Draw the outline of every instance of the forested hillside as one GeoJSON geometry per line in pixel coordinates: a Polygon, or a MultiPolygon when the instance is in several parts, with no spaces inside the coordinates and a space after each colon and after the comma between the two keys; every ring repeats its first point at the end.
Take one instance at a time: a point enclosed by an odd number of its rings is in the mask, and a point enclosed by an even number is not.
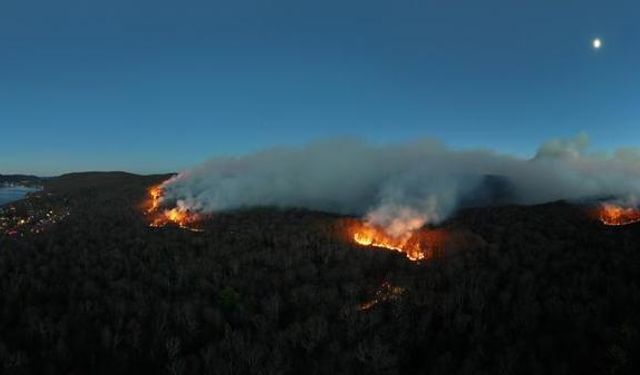
{"type": "Polygon", "coordinates": [[[343,232],[349,218],[301,210],[252,209],[217,214],[208,219],[201,234],[174,227],[150,228],[140,207],[148,187],[168,177],[119,174],[72,174],[49,181],[37,204],[66,205],[69,215],[39,233],[28,233],[21,237],[0,234],[0,374],[254,374],[637,374],[640,346],[640,279],[639,226],[605,227],[586,215],[583,208],[561,203],[529,207],[510,206],[464,210],[439,228],[450,235],[444,248],[425,261],[413,262],[397,252],[356,246],[343,232]]]}

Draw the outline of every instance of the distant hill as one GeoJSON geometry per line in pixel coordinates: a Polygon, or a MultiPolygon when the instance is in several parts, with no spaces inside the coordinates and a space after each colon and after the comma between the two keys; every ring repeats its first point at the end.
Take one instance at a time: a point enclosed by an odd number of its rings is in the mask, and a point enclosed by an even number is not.
{"type": "Polygon", "coordinates": [[[72,173],[66,174],[47,180],[44,185],[45,191],[68,196],[76,196],[97,197],[104,200],[123,199],[132,200],[141,200],[146,194],[146,189],[151,186],[155,185],[173,176],[173,174],[151,175],[142,176],[126,172],[115,171],[113,172],[90,172],[72,173]]]}
{"type": "Polygon", "coordinates": [[[143,176],[121,171],[113,171],[111,172],[85,172],[65,174],[48,180],[44,186],[48,189],[62,191],[67,191],[81,189],[88,189],[96,187],[105,188],[105,186],[114,185],[120,186],[133,183],[139,184],[145,180],[156,180],[160,177],[165,178],[169,178],[173,174],[143,176]]]}
{"type": "Polygon", "coordinates": [[[14,174],[12,175],[0,175],[0,185],[11,185],[34,186],[42,186],[43,182],[45,179],[40,177],[29,175],[14,174]]]}

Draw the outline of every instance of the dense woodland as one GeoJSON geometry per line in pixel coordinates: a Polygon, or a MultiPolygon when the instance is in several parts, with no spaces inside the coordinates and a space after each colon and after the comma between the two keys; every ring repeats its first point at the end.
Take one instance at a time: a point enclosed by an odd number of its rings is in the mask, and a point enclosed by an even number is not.
{"type": "Polygon", "coordinates": [[[197,233],[172,227],[149,228],[139,207],[147,188],[167,176],[142,177],[125,174],[77,174],[47,181],[48,199],[67,200],[71,215],[43,233],[22,238],[0,237],[0,374],[507,374],[636,374],[640,349],[640,279],[639,226],[605,227],[586,215],[583,209],[562,202],[532,207],[510,206],[464,210],[441,227],[453,235],[449,245],[424,262],[413,262],[396,252],[359,247],[347,240],[342,230],[344,218],[300,210],[255,209],[217,214],[205,223],[205,232],[197,233]],[[363,310],[361,304],[375,297],[382,284],[402,288],[402,293],[363,310]]]}

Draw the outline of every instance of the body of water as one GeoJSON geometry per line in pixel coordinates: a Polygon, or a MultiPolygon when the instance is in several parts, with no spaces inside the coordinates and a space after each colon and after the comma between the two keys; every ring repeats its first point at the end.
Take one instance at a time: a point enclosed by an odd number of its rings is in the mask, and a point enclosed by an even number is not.
{"type": "Polygon", "coordinates": [[[0,187],[0,205],[3,205],[7,203],[21,199],[28,193],[32,192],[37,191],[37,189],[22,187],[0,187]]]}

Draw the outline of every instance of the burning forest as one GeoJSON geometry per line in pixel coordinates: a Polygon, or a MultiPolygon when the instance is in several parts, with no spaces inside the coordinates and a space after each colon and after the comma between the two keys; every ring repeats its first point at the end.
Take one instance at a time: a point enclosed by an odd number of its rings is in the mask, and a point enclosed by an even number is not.
{"type": "Polygon", "coordinates": [[[347,225],[347,237],[356,244],[363,247],[369,247],[385,249],[402,253],[409,259],[413,261],[427,260],[443,249],[446,236],[446,231],[443,229],[431,229],[421,228],[395,236],[384,229],[376,226],[370,223],[357,220],[352,220],[347,225]]]}
{"type": "Polygon", "coordinates": [[[174,225],[186,230],[197,231],[202,231],[197,226],[203,219],[203,215],[197,213],[191,212],[187,209],[182,209],[178,207],[169,208],[165,207],[163,200],[164,196],[162,185],[156,185],[151,187],[147,191],[147,198],[143,206],[146,207],[145,212],[149,222],[149,227],[163,227],[169,225],[174,225]]]}
{"type": "MultiPolygon", "coordinates": [[[[98,366],[110,373],[135,373],[142,365],[154,374],[191,363],[187,374],[220,367],[227,373],[254,373],[256,368],[270,368],[269,373],[343,372],[398,373],[496,373],[503,370],[504,346],[517,348],[523,353],[537,353],[542,372],[553,373],[553,358],[567,358],[562,366],[586,374],[594,362],[609,364],[611,348],[632,354],[638,339],[606,332],[631,332],[640,326],[639,315],[636,242],[640,233],[631,227],[623,237],[593,224],[583,207],[561,202],[530,206],[509,205],[461,210],[438,225],[418,211],[385,211],[386,216],[400,219],[384,221],[372,215],[343,216],[308,210],[266,209],[199,211],[167,194],[165,176],[114,176],[102,179],[97,190],[94,175],[87,177],[92,195],[82,188],[82,179],[73,180],[74,189],[59,192],[75,213],[37,236],[0,236],[5,262],[0,262],[7,276],[0,302],[14,318],[5,325],[5,347],[41,360],[20,363],[34,373],[46,372],[45,365],[79,369],[78,373],[95,373],[98,366]],[[451,366],[479,357],[462,370],[438,367],[438,359],[453,355],[451,366]],[[194,235],[186,230],[149,230],[139,224],[142,215],[149,226],[194,230],[207,227],[205,233],[194,235]],[[309,363],[329,363],[328,367],[309,369],[309,363]],[[78,285],[77,293],[69,294],[69,285],[78,285]],[[81,360],[95,353],[96,362],[81,360]],[[99,332],[98,340],[85,332],[99,332]],[[126,358],[140,358],[132,364],[126,358]]],[[[514,362],[515,373],[525,373],[533,366],[528,359],[514,362]]]]}
{"type": "Polygon", "coordinates": [[[257,1],[40,1],[0,0],[0,135],[0,375],[60,374],[247,375],[427,374],[432,375],[640,375],[640,250],[640,81],[640,1],[257,1]]]}
{"type": "Polygon", "coordinates": [[[612,203],[603,203],[595,210],[597,218],[605,225],[610,226],[622,226],[640,222],[640,209],[632,206],[627,207],[620,204],[612,203]]]}
{"type": "MultiPolygon", "coordinates": [[[[180,173],[151,191],[150,216],[154,225],[161,226],[173,223],[182,227],[190,227],[204,215],[242,208],[261,207],[296,208],[360,217],[365,222],[350,237],[362,246],[381,247],[405,253],[412,260],[425,259],[423,228],[439,225],[463,208],[508,204],[531,205],[563,200],[572,201],[588,201],[594,197],[609,196],[622,200],[637,195],[640,184],[639,156],[622,150],[611,154],[590,152],[586,136],[579,136],[573,139],[552,140],[541,145],[534,157],[528,159],[481,149],[455,150],[435,140],[424,140],[402,144],[374,145],[352,140],[338,140],[317,142],[301,147],[280,147],[237,157],[217,158],[180,173]],[[166,206],[166,201],[175,203],[173,207],[166,206]]],[[[622,225],[637,221],[640,216],[635,210],[605,205],[599,213],[602,222],[608,225],[622,225]]]]}
{"type": "MultiPolygon", "coordinates": [[[[365,247],[374,247],[403,253],[407,258],[413,261],[424,260],[431,256],[435,247],[441,245],[443,234],[437,231],[421,229],[403,232],[399,235],[395,235],[382,228],[368,222],[357,220],[352,220],[345,224],[350,242],[365,247]]],[[[192,231],[202,231],[200,225],[206,217],[201,214],[182,209],[178,207],[168,207],[163,200],[164,192],[161,184],[147,188],[147,198],[143,205],[145,214],[150,226],[156,228],[168,226],[174,226],[192,231]]]]}
{"type": "Polygon", "coordinates": [[[405,254],[407,258],[416,261],[424,259],[425,257],[423,246],[417,233],[409,233],[398,237],[394,237],[385,232],[383,228],[377,228],[369,224],[365,224],[354,225],[354,228],[351,228],[353,241],[359,245],[377,247],[400,252],[405,254]]]}
{"type": "MultiPolygon", "coordinates": [[[[383,248],[404,253],[409,260],[419,261],[430,257],[432,230],[463,208],[509,204],[532,205],[562,200],[571,201],[592,201],[594,197],[609,196],[622,201],[637,195],[640,184],[639,156],[620,151],[609,155],[589,152],[587,138],[579,136],[574,139],[549,141],[541,145],[534,157],[527,159],[486,150],[454,150],[436,141],[426,140],[404,144],[376,145],[350,140],[316,142],[303,147],[282,147],[237,157],[217,158],[185,171],[149,189],[145,207],[149,223],[151,227],[176,226],[184,229],[198,230],[203,220],[210,215],[238,209],[257,207],[296,208],[362,218],[361,222],[348,227],[350,240],[360,246],[383,248]]],[[[595,215],[604,225],[624,225],[640,221],[640,210],[608,202],[599,207],[595,215]]]]}

